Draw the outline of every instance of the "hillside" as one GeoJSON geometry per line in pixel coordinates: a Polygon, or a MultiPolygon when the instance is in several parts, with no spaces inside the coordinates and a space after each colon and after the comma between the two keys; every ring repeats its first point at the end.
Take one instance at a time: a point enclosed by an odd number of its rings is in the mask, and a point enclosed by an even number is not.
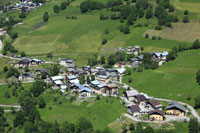
{"type": "MultiPolygon", "coordinates": [[[[157,20],[154,18],[148,20],[144,18],[138,19],[134,22],[134,26],[130,26],[130,34],[122,34],[117,28],[121,25],[125,25],[117,20],[99,20],[100,13],[111,14],[111,12],[105,9],[92,11],[88,13],[81,13],[79,6],[82,0],[73,1],[67,9],[56,15],[53,11],[53,5],[59,5],[64,0],[59,0],[55,1],[47,0],[46,4],[42,7],[30,13],[24,21],[22,25],[17,25],[13,30],[18,32],[19,36],[15,42],[14,41],[14,46],[18,49],[22,51],[26,51],[27,54],[32,55],[46,55],[46,53],[51,52],[55,54],[63,54],[68,57],[78,60],[82,64],[87,63],[87,59],[95,53],[103,54],[115,52],[120,46],[124,46],[137,45],[143,46],[147,52],[154,50],[160,51],[167,50],[181,43],[180,41],[189,42],[182,39],[175,39],[167,36],[171,34],[171,32],[164,32],[165,36],[161,35],[163,39],[159,40],[144,39],[143,35],[147,29],[153,29],[157,24],[157,20]],[[48,11],[50,18],[48,22],[43,22],[42,17],[45,11],[48,11]],[[108,42],[105,46],[101,44],[103,38],[107,38],[108,42]],[[78,19],[66,19],[67,15],[69,17],[76,16],[78,19]],[[108,29],[110,33],[107,35],[105,35],[105,30],[108,29]],[[143,26],[148,23],[147,27],[143,26]],[[167,40],[172,39],[174,40],[167,40]]],[[[180,11],[178,7],[173,14],[176,14],[180,20],[183,18],[183,10],[180,11]]],[[[196,12],[190,12],[189,15],[190,19],[197,20],[198,17],[196,12]]],[[[175,0],[170,2],[176,5],[175,0]]],[[[155,1],[151,1],[152,4],[155,4],[155,1]]],[[[182,28],[184,29],[184,24],[182,28]]]]}

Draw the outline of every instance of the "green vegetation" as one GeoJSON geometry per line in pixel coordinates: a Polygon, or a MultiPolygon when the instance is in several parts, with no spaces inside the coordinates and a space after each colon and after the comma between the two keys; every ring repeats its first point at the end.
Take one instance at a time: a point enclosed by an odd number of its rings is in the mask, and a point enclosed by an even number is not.
{"type": "MultiPolygon", "coordinates": [[[[47,102],[47,106],[52,106],[52,109],[50,110],[47,108],[40,110],[41,115],[43,119],[51,122],[56,121],[59,123],[61,123],[66,120],[76,123],[81,116],[85,117],[93,123],[94,129],[102,129],[106,128],[108,124],[114,121],[123,113],[125,113],[126,109],[123,105],[120,104],[120,99],[112,98],[107,98],[101,98],[100,100],[91,102],[83,102],[79,105],[75,105],[69,101],[63,100],[62,105],[57,105],[59,104],[54,105],[50,105],[48,101],[47,102]]],[[[45,96],[46,98],[51,96],[45,96]]]]}
{"type": "Polygon", "coordinates": [[[200,1],[198,0],[179,0],[182,2],[195,3],[200,3],[200,1]]]}
{"type": "Polygon", "coordinates": [[[148,95],[158,97],[177,100],[189,103],[189,104],[194,105],[194,98],[200,93],[198,93],[200,88],[199,84],[196,81],[196,73],[199,68],[199,61],[200,57],[198,53],[200,52],[200,50],[191,50],[180,53],[178,59],[173,61],[168,62],[156,70],[144,70],[143,72],[139,73],[134,71],[131,76],[126,75],[123,79],[124,82],[131,85],[135,87],[141,92],[147,93],[148,95]],[[133,81],[134,82],[130,83],[127,82],[130,77],[133,81]],[[192,98],[193,99],[187,100],[187,98],[189,94],[192,98]]]}

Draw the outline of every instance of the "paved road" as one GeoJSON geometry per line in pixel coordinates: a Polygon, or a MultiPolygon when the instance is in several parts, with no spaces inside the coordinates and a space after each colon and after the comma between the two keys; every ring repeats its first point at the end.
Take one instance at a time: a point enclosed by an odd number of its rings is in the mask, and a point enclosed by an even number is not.
{"type": "MultiPolygon", "coordinates": [[[[20,105],[1,105],[0,103],[0,107],[13,107],[18,109],[16,110],[14,111],[19,111],[21,107],[20,105]]],[[[11,112],[13,110],[4,110],[4,112],[11,112]]]]}
{"type": "Polygon", "coordinates": [[[3,47],[2,42],[0,39],[0,52],[2,48],[3,47]]]}
{"type": "MultiPolygon", "coordinates": [[[[34,80],[30,81],[26,81],[22,82],[23,84],[26,83],[32,83],[36,81],[34,80]]],[[[0,83],[0,87],[2,85],[7,85],[9,83],[0,83]]]]}

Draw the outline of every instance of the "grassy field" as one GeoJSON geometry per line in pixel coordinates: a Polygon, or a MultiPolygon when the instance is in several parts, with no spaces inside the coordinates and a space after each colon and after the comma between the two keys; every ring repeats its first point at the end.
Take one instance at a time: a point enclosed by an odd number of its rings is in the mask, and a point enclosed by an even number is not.
{"type": "Polygon", "coordinates": [[[103,129],[107,127],[109,123],[113,122],[114,121],[123,113],[125,113],[126,109],[123,105],[120,104],[120,99],[112,98],[107,98],[108,100],[106,103],[106,98],[101,98],[100,100],[91,102],[78,102],[76,101],[72,103],[65,99],[62,104],[62,105],[55,104],[51,102],[49,103],[48,101],[48,106],[51,105],[53,105],[52,109],[50,110],[47,108],[40,110],[41,115],[43,119],[49,121],[53,122],[56,121],[59,123],[60,123],[66,120],[70,122],[76,123],[81,116],[85,117],[93,123],[94,129],[103,129]]]}
{"type": "Polygon", "coordinates": [[[128,78],[132,78],[133,80],[131,84],[129,84],[137,88],[140,92],[144,92],[151,96],[177,100],[189,103],[189,104],[194,105],[194,98],[198,95],[200,94],[200,87],[196,82],[196,73],[197,71],[200,67],[200,53],[199,55],[200,50],[190,50],[192,51],[188,51],[180,53],[179,52],[179,57],[174,61],[169,62],[155,70],[145,70],[141,73],[136,72],[132,72],[132,76],[126,76],[123,78],[123,82],[128,83],[128,78]],[[190,96],[189,95],[193,98],[189,101],[187,101],[187,96],[190,96]]]}
{"type": "Polygon", "coordinates": [[[197,3],[198,2],[194,3],[194,1],[199,1],[197,0],[181,0],[183,1],[179,0],[172,0],[172,2],[175,7],[176,8],[180,10],[188,10],[192,12],[195,12],[200,13],[200,9],[199,6],[200,8],[200,3],[199,2],[197,3]]]}
{"type": "MultiPolygon", "coordinates": [[[[147,29],[153,29],[157,25],[157,21],[155,18],[148,20],[143,18],[139,19],[135,22],[135,26],[130,27],[131,33],[127,35],[125,35],[117,30],[120,25],[124,25],[126,23],[120,23],[119,20],[99,20],[99,14],[107,12],[109,14],[111,13],[105,10],[98,11],[92,11],[89,13],[81,14],[79,6],[82,0],[77,0],[71,3],[71,4],[66,10],[62,11],[58,14],[53,13],[53,6],[56,4],[60,5],[63,0],[51,1],[53,0],[48,0],[46,4],[42,7],[30,13],[24,21],[22,25],[17,25],[13,30],[18,32],[19,36],[14,43],[14,46],[21,51],[25,51],[28,55],[45,55],[49,52],[53,52],[53,54],[65,54],[64,57],[68,57],[76,60],[79,62],[78,66],[83,65],[87,63],[87,59],[93,55],[93,53],[105,54],[109,54],[114,52],[121,46],[139,45],[144,47],[147,52],[155,49],[159,51],[168,50],[177,45],[181,43],[180,41],[186,41],[184,40],[179,40],[175,41],[170,38],[159,40],[144,39],[143,35],[147,29]],[[42,21],[42,17],[45,11],[48,11],[50,18],[46,24],[42,21]],[[103,37],[105,37],[108,39],[108,43],[102,46],[101,43],[103,37]],[[66,19],[65,20],[66,16],[77,16],[77,20],[66,19]],[[106,35],[104,33],[106,29],[110,30],[110,34],[106,35]],[[143,26],[147,23],[150,25],[147,27],[143,26]],[[137,27],[138,24],[142,25],[142,27],[137,27]]],[[[173,14],[179,14],[180,18],[184,17],[183,16],[183,11],[178,10],[173,14]]],[[[195,19],[198,18],[197,13],[190,13],[190,16],[195,19]]],[[[171,33],[166,32],[167,35],[171,33]]],[[[106,3],[106,0],[102,1],[106,3]]],[[[175,30],[172,32],[176,32],[175,30]]]]}
{"type": "Polygon", "coordinates": [[[193,3],[200,3],[200,0],[180,0],[180,2],[184,2],[193,3]]]}
{"type": "MultiPolygon", "coordinates": [[[[0,85],[0,98],[1,96],[0,104],[9,105],[17,105],[18,103],[18,98],[19,97],[12,96],[12,93],[13,87],[9,88],[8,87],[7,85],[0,85]],[[4,96],[6,91],[8,91],[11,97],[9,98],[7,98],[4,96]]],[[[23,84],[23,85],[25,89],[29,89],[31,85],[31,83],[26,83],[28,84],[23,84]]],[[[18,90],[17,93],[18,91],[18,96],[20,95],[20,89],[18,89],[18,90]]]]}
{"type": "Polygon", "coordinates": [[[143,34],[148,34],[151,36],[149,37],[155,36],[159,36],[166,39],[173,40],[181,41],[186,42],[194,42],[195,40],[200,38],[200,23],[198,22],[193,22],[187,23],[177,22],[179,23],[174,23],[173,25],[173,29],[171,28],[166,28],[163,30],[157,31],[159,30],[148,30],[143,34]]]}

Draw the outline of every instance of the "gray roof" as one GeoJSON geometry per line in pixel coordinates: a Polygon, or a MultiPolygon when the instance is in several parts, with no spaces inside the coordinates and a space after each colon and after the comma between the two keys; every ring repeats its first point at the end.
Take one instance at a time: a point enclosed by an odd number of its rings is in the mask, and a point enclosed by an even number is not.
{"type": "Polygon", "coordinates": [[[179,103],[175,101],[171,101],[168,103],[168,107],[167,105],[166,110],[169,109],[174,108],[174,107],[179,109],[185,112],[186,110],[187,109],[179,104],[177,104],[179,103]]]}
{"type": "Polygon", "coordinates": [[[67,58],[60,58],[60,61],[67,61],[69,59],[67,58]]]}

